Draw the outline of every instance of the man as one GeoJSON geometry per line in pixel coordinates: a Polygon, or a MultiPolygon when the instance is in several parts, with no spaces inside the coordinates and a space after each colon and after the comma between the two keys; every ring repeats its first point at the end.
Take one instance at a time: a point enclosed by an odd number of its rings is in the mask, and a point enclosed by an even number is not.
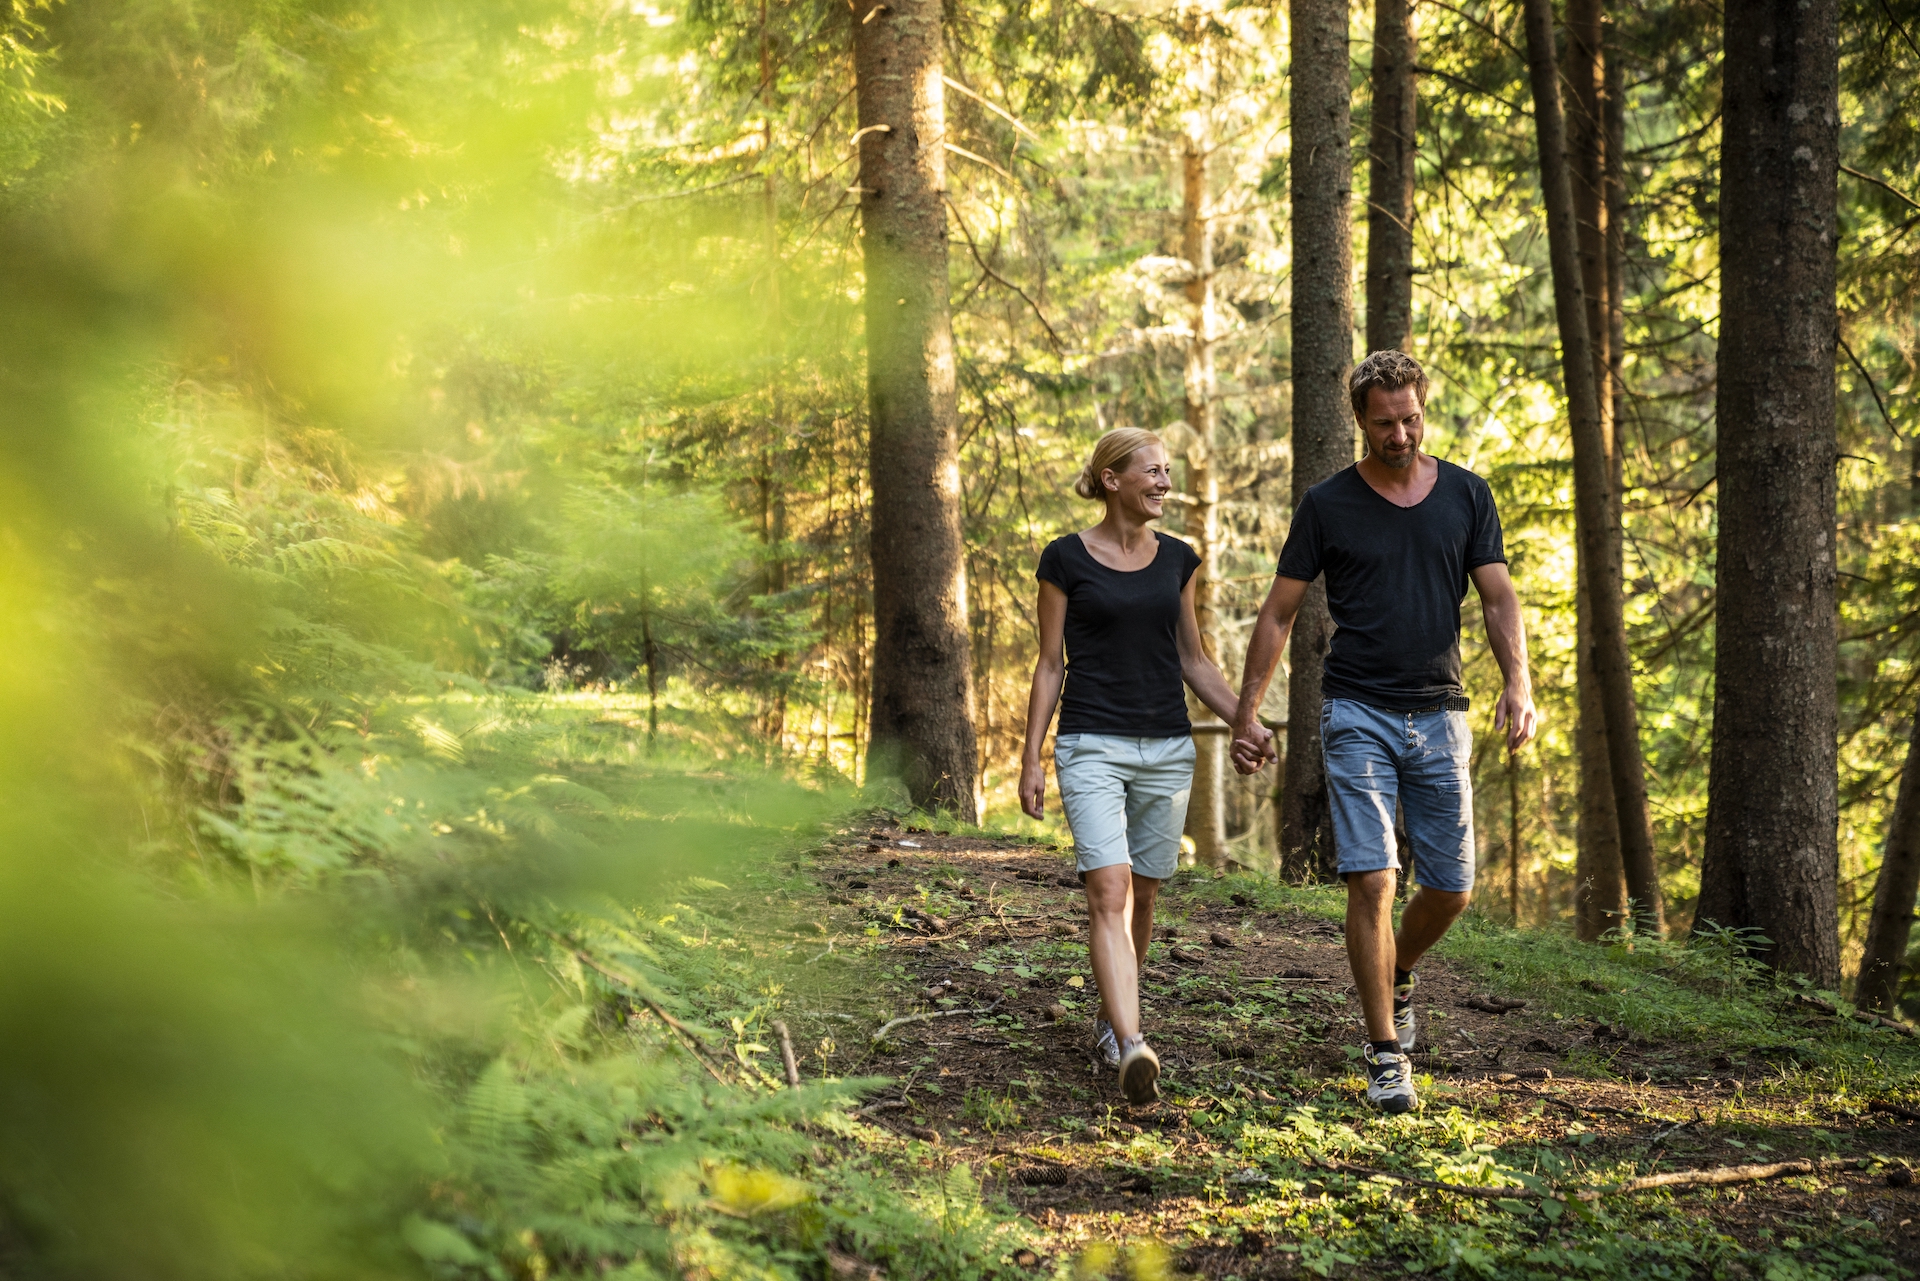
{"type": "Polygon", "coordinates": [[[1506,681],[1493,718],[1514,751],[1532,739],[1536,725],[1521,613],[1505,560],[1500,523],[1488,485],[1473,473],[1421,453],[1428,379],[1417,361],[1399,351],[1380,351],[1360,362],[1349,379],[1352,406],[1368,446],[1363,460],[1310,488],[1296,511],[1273,585],[1252,630],[1234,728],[1233,759],[1242,774],[1259,770],[1272,749],[1260,733],[1257,711],[1307,588],[1322,572],[1335,633],[1324,665],[1321,733],[1338,871],[1348,888],[1347,950],[1367,1029],[1368,1099],[1391,1114],[1417,1106],[1408,1052],[1415,1046],[1414,967],[1470,902],[1475,857],[1469,763],[1471,745],[1459,654],[1460,609],[1470,579],[1479,594],[1490,645],[1506,681]],[[1399,803],[1420,889],[1406,906],[1397,936],[1392,929],[1395,877],[1401,863],[1393,828],[1399,803]]]}

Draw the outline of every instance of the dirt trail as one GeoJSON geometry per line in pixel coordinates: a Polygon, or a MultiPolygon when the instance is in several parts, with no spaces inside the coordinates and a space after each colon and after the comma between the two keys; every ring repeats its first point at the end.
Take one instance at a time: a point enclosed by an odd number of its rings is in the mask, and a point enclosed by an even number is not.
{"type": "MultiPolygon", "coordinates": [[[[1190,1241],[1180,1265],[1205,1276],[1290,1276],[1299,1257],[1271,1249],[1260,1230],[1208,1230],[1228,1206],[1269,1195],[1227,1140],[1222,1121],[1279,1123],[1290,1107],[1362,1094],[1350,1059],[1361,1033],[1339,925],[1292,910],[1263,910],[1253,898],[1184,874],[1164,888],[1143,986],[1145,1030],[1164,1063],[1162,1102],[1130,1109],[1089,1053],[1094,996],[1084,950],[1085,904],[1067,855],[1047,846],[947,836],[892,825],[857,828],[814,855],[813,872],[824,887],[818,925],[842,941],[880,930],[896,1014],[939,1013],[941,1017],[902,1024],[865,1049],[850,1043],[834,1070],[894,1076],[861,1117],[921,1156],[968,1162],[1043,1227],[1050,1251],[1071,1251],[1089,1240],[1147,1236],[1190,1241]]],[[[1743,1141],[1712,1119],[1737,1113],[1761,1064],[1736,1063],[1707,1046],[1649,1045],[1615,1028],[1523,1008],[1500,1014],[1475,1006],[1530,997],[1475,981],[1436,956],[1419,966],[1417,1070],[1434,1078],[1422,1091],[1427,1111],[1456,1106],[1500,1127],[1501,1142],[1558,1143],[1597,1160],[1646,1151],[1681,1169],[1804,1156],[1894,1155],[1920,1165],[1920,1120],[1805,1104],[1798,1124],[1743,1141]]],[[[1717,1199],[1711,1209],[1721,1229],[1746,1243],[1760,1228],[1798,1219],[1829,1228],[1838,1219],[1833,1192],[1765,1182],[1717,1199]]],[[[1880,1228],[1879,1247],[1906,1265],[1920,1265],[1920,1190],[1855,1175],[1848,1210],[1880,1228]]]]}

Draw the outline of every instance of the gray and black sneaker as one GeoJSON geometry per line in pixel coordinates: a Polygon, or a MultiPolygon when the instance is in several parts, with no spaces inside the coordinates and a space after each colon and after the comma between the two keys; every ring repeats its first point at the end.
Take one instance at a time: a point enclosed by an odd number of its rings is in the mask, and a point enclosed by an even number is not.
{"type": "Polygon", "coordinates": [[[1370,1042],[1362,1050],[1369,1080],[1367,1091],[1368,1100],[1389,1114],[1408,1113],[1417,1106],[1417,1097],[1413,1084],[1412,1064],[1404,1054],[1391,1051],[1376,1051],[1370,1042]]]}
{"type": "Polygon", "coordinates": [[[1413,974],[1409,973],[1407,981],[1393,987],[1393,1024],[1401,1051],[1410,1053],[1415,1048],[1417,1029],[1415,1012],[1412,998],[1417,979],[1413,974]]]}
{"type": "Polygon", "coordinates": [[[1093,1056],[1100,1065],[1110,1071],[1119,1069],[1121,1059],[1121,1052],[1111,1024],[1106,1019],[1095,1017],[1092,1051],[1093,1056]]]}

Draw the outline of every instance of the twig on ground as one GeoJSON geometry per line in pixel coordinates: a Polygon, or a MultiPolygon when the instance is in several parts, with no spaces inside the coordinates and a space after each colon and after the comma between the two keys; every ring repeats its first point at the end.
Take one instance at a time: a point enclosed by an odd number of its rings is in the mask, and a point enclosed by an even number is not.
{"type": "Polygon", "coordinates": [[[1851,1158],[1824,1162],[1803,1159],[1765,1164],[1751,1164],[1686,1171],[1679,1171],[1643,1176],[1609,1187],[1583,1190],[1579,1195],[1584,1199],[1595,1199],[1601,1195],[1636,1192],[1668,1187],[1713,1186],[1762,1181],[1780,1177],[1815,1174],[1863,1168],[1873,1163],[1874,1158],[1851,1158]]]}
{"type": "Polygon", "coordinates": [[[683,1041],[696,1058],[718,1082],[727,1083],[710,1059],[706,1046],[697,1034],[671,1015],[643,991],[632,978],[607,968],[572,941],[552,930],[541,927],[543,933],[567,949],[579,961],[611,981],[627,989],[683,1041]]]}
{"type": "Polygon", "coordinates": [[[798,1088],[801,1082],[797,1063],[789,1031],[785,1022],[780,1020],[773,1020],[771,1026],[778,1036],[787,1082],[791,1088],[798,1088]]]}
{"type": "Polygon", "coordinates": [[[1704,1122],[1704,1118],[1696,1107],[1693,1118],[1672,1123],[1666,1129],[1659,1131],[1647,1141],[1648,1149],[1658,1148],[1679,1131],[1704,1122]]]}
{"type": "Polygon", "coordinates": [[[1863,1169],[1872,1164],[1876,1158],[1852,1158],[1833,1161],[1794,1160],[1767,1164],[1752,1164],[1656,1174],[1634,1178],[1615,1185],[1544,1192],[1524,1187],[1488,1187],[1452,1184],[1398,1172],[1373,1169],[1325,1160],[1310,1163],[1320,1168],[1365,1177],[1379,1176],[1405,1183],[1482,1199],[1555,1200],[1576,1199],[1589,1202],[1609,1195],[1626,1194],[1671,1187],[1716,1186],[1763,1181],[1775,1178],[1863,1169]]]}
{"type": "Polygon", "coordinates": [[[870,1036],[870,1043],[876,1043],[884,1039],[887,1033],[899,1026],[946,1017],[983,1015],[991,1012],[1001,1004],[1001,1000],[996,1000],[991,1006],[962,1010],[925,1012],[899,1017],[885,1024],[870,1036]]]}

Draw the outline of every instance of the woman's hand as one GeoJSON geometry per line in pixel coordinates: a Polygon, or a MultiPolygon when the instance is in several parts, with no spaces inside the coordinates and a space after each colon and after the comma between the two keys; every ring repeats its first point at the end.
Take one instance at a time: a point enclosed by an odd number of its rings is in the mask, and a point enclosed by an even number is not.
{"type": "Polygon", "coordinates": [[[1258,723],[1235,727],[1230,755],[1237,771],[1244,775],[1250,775],[1260,770],[1268,759],[1277,755],[1272,746],[1274,735],[1273,731],[1258,723]]]}
{"type": "Polygon", "coordinates": [[[1023,760],[1020,782],[1018,790],[1022,809],[1030,818],[1039,819],[1043,817],[1043,806],[1046,784],[1045,766],[1037,759],[1023,760]]]}

